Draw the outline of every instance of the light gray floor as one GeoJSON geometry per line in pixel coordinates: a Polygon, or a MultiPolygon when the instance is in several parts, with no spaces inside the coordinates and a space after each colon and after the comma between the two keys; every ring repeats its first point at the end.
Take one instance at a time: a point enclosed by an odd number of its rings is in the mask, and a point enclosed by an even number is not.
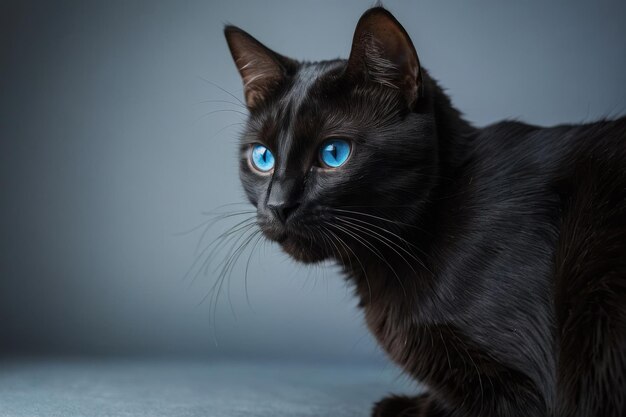
{"type": "Polygon", "coordinates": [[[329,417],[368,416],[372,402],[390,392],[414,392],[418,389],[395,369],[382,365],[369,366],[231,362],[214,363],[197,361],[87,360],[30,360],[8,361],[0,361],[0,417],[114,417],[177,417],[227,417],[244,416],[291,417],[302,416],[329,417]]]}

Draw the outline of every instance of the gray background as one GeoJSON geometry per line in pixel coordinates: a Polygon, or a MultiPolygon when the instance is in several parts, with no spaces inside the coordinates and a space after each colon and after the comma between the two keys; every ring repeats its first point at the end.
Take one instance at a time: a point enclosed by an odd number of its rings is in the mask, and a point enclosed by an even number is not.
{"type": "MultiPolygon", "coordinates": [[[[293,1],[201,2],[78,1],[22,2],[0,4],[0,348],[4,354],[179,355],[191,356],[355,360],[381,359],[365,328],[349,290],[332,267],[305,268],[295,265],[271,245],[258,247],[250,262],[247,290],[251,304],[246,303],[243,259],[233,273],[213,315],[213,304],[204,299],[216,277],[211,271],[193,281],[183,275],[192,264],[201,229],[185,235],[176,234],[205,222],[203,212],[228,203],[244,201],[237,175],[236,152],[237,124],[245,120],[238,105],[203,100],[237,101],[211,82],[241,98],[241,83],[221,35],[224,22],[239,25],[282,54],[310,60],[348,56],[353,28],[370,1],[298,2],[293,1]]],[[[400,19],[413,39],[423,64],[449,90],[455,104],[478,126],[509,117],[546,125],[620,115],[626,111],[626,2],[572,1],[491,2],[385,1],[385,5],[400,19]]],[[[210,231],[200,249],[232,222],[231,218],[210,231]]]]}

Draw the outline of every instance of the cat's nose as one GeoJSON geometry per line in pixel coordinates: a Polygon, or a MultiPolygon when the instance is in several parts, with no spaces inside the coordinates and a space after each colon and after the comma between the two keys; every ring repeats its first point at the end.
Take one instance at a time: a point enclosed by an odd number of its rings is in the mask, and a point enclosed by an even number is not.
{"type": "Polygon", "coordinates": [[[298,208],[299,204],[292,202],[277,202],[273,203],[268,203],[267,207],[272,213],[275,218],[284,224],[293,212],[298,208]]]}
{"type": "Polygon", "coordinates": [[[285,175],[276,175],[276,177],[273,181],[266,203],[266,207],[274,218],[284,225],[290,216],[295,212],[299,205],[299,200],[301,189],[301,184],[295,174],[285,175]]]}

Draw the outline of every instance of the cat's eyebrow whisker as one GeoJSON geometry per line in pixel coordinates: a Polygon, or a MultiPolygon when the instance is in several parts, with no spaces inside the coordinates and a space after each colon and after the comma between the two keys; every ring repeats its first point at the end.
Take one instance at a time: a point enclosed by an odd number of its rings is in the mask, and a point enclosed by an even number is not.
{"type": "Polygon", "coordinates": [[[240,99],[230,92],[217,84],[201,76],[199,76],[200,79],[205,82],[217,88],[232,97],[244,107],[247,108],[246,106],[240,99]]]}
{"type": "Polygon", "coordinates": [[[196,103],[197,104],[218,103],[229,104],[237,106],[247,110],[247,108],[241,104],[239,103],[227,100],[211,99],[207,100],[203,100],[196,103]]]}
{"type": "Polygon", "coordinates": [[[204,114],[196,120],[195,119],[195,123],[196,123],[205,118],[211,115],[219,113],[227,112],[231,112],[235,113],[240,114],[247,117],[249,115],[245,113],[238,110],[232,109],[218,109],[204,114]]]}
{"type": "Polygon", "coordinates": [[[234,126],[244,126],[247,124],[243,122],[236,122],[227,125],[221,128],[216,132],[208,138],[209,141],[213,139],[222,132],[227,129],[234,126]]]}

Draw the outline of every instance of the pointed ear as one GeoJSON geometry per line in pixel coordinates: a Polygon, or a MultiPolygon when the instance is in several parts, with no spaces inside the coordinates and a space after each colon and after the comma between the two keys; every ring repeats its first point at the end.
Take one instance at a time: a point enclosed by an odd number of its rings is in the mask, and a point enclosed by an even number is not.
{"type": "Polygon", "coordinates": [[[244,94],[247,106],[253,108],[263,101],[272,90],[280,84],[289,73],[293,73],[297,63],[270,50],[246,32],[234,26],[226,26],[224,32],[231,54],[242,78],[244,86],[244,94]]]}
{"type": "Polygon", "coordinates": [[[367,10],[360,19],[356,27],[346,73],[351,77],[381,84],[401,91],[405,97],[408,105],[412,107],[418,96],[418,89],[421,83],[421,73],[419,61],[417,54],[410,38],[404,29],[391,13],[381,7],[377,7],[367,10]]]}

